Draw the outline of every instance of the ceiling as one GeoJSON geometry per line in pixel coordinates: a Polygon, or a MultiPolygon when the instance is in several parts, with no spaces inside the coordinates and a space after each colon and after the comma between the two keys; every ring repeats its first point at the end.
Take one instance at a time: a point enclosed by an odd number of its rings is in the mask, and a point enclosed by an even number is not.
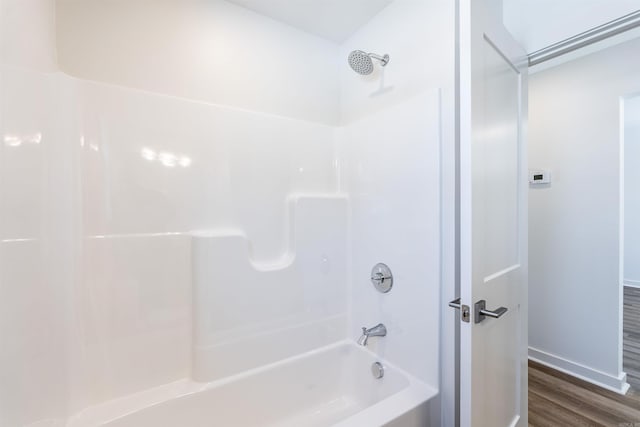
{"type": "Polygon", "coordinates": [[[506,26],[528,53],[538,50],[610,21],[618,18],[640,9],[640,0],[504,0],[504,20],[506,26]]]}
{"type": "Polygon", "coordinates": [[[301,29],[324,38],[337,42],[342,42],[394,0],[228,0],[231,2],[301,29]]]}
{"type": "MultiPolygon", "coordinates": [[[[504,0],[504,22],[519,43],[530,53],[640,9],[640,0],[504,0]]],[[[228,0],[231,2],[316,35],[339,43],[345,40],[389,4],[394,0],[228,0]]]]}

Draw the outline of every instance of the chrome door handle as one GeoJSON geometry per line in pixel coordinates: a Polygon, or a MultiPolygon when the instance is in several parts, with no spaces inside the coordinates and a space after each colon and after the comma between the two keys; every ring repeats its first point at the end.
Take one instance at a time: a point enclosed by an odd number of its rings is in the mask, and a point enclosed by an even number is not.
{"type": "Polygon", "coordinates": [[[476,324],[482,322],[487,317],[495,318],[499,318],[505,314],[509,310],[505,307],[500,307],[495,310],[486,310],[486,300],[481,300],[474,304],[474,321],[476,324]]]}
{"type": "Polygon", "coordinates": [[[449,302],[448,305],[448,306],[456,309],[460,309],[461,307],[461,298],[458,298],[454,300],[449,302]]]}

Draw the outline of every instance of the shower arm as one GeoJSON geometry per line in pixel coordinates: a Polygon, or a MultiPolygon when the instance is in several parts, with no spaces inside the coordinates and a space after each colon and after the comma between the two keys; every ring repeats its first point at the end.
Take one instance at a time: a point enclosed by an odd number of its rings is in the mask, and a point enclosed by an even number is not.
{"type": "Polygon", "coordinates": [[[389,61],[389,56],[390,55],[386,54],[383,56],[378,55],[374,53],[368,53],[367,55],[372,58],[377,60],[380,61],[380,62],[382,66],[386,66],[389,61]]]}

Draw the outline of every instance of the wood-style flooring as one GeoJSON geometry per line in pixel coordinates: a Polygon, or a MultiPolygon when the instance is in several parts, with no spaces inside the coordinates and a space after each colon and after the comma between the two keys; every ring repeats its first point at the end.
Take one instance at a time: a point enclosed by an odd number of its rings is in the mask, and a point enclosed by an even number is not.
{"type": "Polygon", "coordinates": [[[624,306],[623,315],[624,319],[623,330],[623,364],[624,370],[627,374],[627,381],[633,389],[640,392],[640,289],[636,288],[624,287],[624,306]]]}
{"type": "Polygon", "coordinates": [[[529,362],[529,426],[541,427],[602,426],[629,427],[640,427],[640,289],[624,288],[624,348],[623,359],[624,369],[628,376],[628,381],[632,388],[625,396],[603,389],[592,384],[533,362],[529,362]]]}
{"type": "Polygon", "coordinates": [[[529,361],[529,425],[538,427],[604,426],[627,427],[640,427],[640,394],[630,389],[626,396],[607,390],[542,365],[529,361]]]}

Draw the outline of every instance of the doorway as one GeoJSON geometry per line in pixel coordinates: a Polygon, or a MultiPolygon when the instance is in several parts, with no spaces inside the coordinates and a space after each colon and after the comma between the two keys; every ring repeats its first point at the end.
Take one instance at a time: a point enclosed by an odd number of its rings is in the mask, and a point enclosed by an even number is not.
{"type": "Polygon", "coordinates": [[[623,365],[623,281],[622,266],[623,238],[621,228],[623,219],[621,181],[623,167],[621,143],[621,100],[631,94],[640,92],[640,61],[636,53],[640,50],[640,39],[636,38],[593,53],[540,69],[533,69],[530,77],[529,130],[529,169],[542,172],[549,178],[545,183],[531,183],[529,193],[529,355],[530,359],[587,381],[600,387],[623,394],[629,389],[623,365]]]}
{"type": "Polygon", "coordinates": [[[622,138],[621,161],[622,165],[621,182],[622,207],[623,217],[621,223],[622,256],[623,306],[623,369],[627,376],[627,381],[635,391],[640,391],[640,169],[637,164],[640,157],[640,95],[636,94],[622,99],[621,104],[621,118],[622,138]]]}

